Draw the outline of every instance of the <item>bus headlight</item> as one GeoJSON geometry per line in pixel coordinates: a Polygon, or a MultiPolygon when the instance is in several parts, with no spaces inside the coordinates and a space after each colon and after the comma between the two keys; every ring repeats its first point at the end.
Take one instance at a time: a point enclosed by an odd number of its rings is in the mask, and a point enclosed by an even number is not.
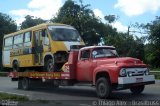
{"type": "Polygon", "coordinates": [[[120,70],[120,74],[118,74],[122,77],[125,77],[127,74],[126,70],[127,69],[123,68],[120,70]]]}

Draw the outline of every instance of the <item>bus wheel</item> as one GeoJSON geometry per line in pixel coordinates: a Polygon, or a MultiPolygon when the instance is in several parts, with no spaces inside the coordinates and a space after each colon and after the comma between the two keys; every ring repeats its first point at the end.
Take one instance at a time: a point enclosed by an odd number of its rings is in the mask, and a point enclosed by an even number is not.
{"type": "Polygon", "coordinates": [[[99,98],[103,99],[109,97],[111,93],[112,92],[111,87],[110,81],[106,78],[104,77],[99,78],[96,82],[96,91],[99,98]]]}
{"type": "Polygon", "coordinates": [[[145,87],[146,86],[142,85],[140,86],[135,86],[130,88],[130,91],[134,94],[141,94],[143,91],[145,87]]]}
{"type": "Polygon", "coordinates": [[[52,59],[48,59],[46,63],[45,64],[44,68],[45,70],[43,71],[52,72],[54,71],[54,67],[53,60],[52,59]]]}
{"type": "Polygon", "coordinates": [[[18,72],[19,70],[19,65],[17,61],[14,61],[13,64],[12,68],[13,66],[13,72],[18,72]]]}

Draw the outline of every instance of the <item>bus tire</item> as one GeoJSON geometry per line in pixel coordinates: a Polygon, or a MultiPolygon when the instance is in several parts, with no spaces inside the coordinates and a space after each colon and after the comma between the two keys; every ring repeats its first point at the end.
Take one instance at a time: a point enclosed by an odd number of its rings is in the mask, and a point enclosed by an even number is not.
{"type": "Polygon", "coordinates": [[[55,71],[54,70],[54,64],[52,59],[48,59],[45,64],[44,69],[44,71],[51,72],[55,71]]]}
{"type": "Polygon", "coordinates": [[[13,66],[13,72],[19,72],[19,66],[18,61],[14,61],[13,64],[12,68],[13,66]]]}
{"type": "Polygon", "coordinates": [[[109,97],[112,91],[111,89],[111,85],[109,79],[108,79],[104,77],[100,77],[96,82],[96,92],[98,97],[102,99],[107,98],[109,97]]]}
{"type": "Polygon", "coordinates": [[[130,88],[130,91],[134,94],[141,94],[143,91],[145,87],[144,85],[139,85],[141,86],[135,86],[130,88]]]}
{"type": "Polygon", "coordinates": [[[30,88],[30,83],[29,78],[23,78],[22,81],[22,89],[25,90],[29,90],[30,88]]]}

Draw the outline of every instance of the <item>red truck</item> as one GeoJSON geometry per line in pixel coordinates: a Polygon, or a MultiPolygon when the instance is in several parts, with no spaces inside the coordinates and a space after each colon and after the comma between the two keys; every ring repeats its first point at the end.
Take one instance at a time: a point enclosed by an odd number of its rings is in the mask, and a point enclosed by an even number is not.
{"type": "Polygon", "coordinates": [[[58,87],[59,86],[70,86],[75,85],[80,83],[85,85],[88,84],[95,87],[96,88],[96,92],[99,98],[106,98],[110,96],[112,92],[112,91],[117,90],[130,89],[131,92],[135,94],[141,94],[144,89],[146,84],[153,84],[155,83],[155,79],[154,75],[150,75],[149,70],[149,69],[146,64],[145,64],[140,60],[135,58],[127,57],[119,57],[115,49],[115,47],[111,46],[93,46],[83,47],[75,45],[76,46],[72,46],[70,53],[69,52],[68,62],[63,65],[63,66],[60,71],[54,72],[39,72],[35,71],[15,72],[10,72],[9,75],[12,79],[13,81],[18,80],[18,88],[21,89],[27,90],[29,89],[39,81],[45,83],[49,84],[49,85],[58,87]]]}

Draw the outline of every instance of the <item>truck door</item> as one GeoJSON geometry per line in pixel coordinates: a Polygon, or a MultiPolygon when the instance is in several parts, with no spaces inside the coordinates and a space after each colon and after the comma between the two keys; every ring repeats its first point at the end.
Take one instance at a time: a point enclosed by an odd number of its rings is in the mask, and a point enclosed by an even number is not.
{"type": "Polygon", "coordinates": [[[42,63],[43,55],[42,57],[43,50],[43,46],[42,41],[43,41],[42,37],[43,39],[42,34],[42,30],[38,30],[40,31],[36,31],[32,32],[34,33],[34,51],[35,55],[34,53],[34,58],[35,62],[34,60],[35,65],[41,65],[42,63]]]}
{"type": "Polygon", "coordinates": [[[90,50],[83,50],[80,55],[80,57],[78,61],[77,68],[77,80],[80,81],[92,81],[92,71],[91,67],[92,69],[92,64],[90,56],[90,50]]]}

